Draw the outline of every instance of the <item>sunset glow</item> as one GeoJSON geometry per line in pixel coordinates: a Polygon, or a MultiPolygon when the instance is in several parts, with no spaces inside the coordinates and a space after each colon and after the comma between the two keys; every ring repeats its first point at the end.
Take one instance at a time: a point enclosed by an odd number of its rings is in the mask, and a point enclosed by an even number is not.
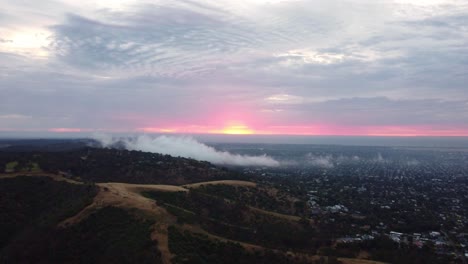
{"type": "Polygon", "coordinates": [[[89,131],[89,130],[77,128],[53,128],[48,130],[51,132],[62,133],[71,133],[84,132],[89,131]]]}
{"type": "Polygon", "coordinates": [[[224,134],[229,134],[242,135],[255,134],[255,132],[247,127],[248,126],[240,125],[233,125],[235,126],[231,126],[224,128],[221,132],[224,134]]]}
{"type": "MultiPolygon", "coordinates": [[[[337,136],[397,136],[402,137],[425,136],[468,136],[468,127],[450,128],[423,126],[342,126],[322,124],[323,125],[310,125],[298,126],[294,125],[288,126],[268,126],[251,128],[245,125],[231,125],[220,128],[213,126],[199,126],[195,125],[185,126],[182,125],[169,128],[159,128],[155,127],[139,128],[136,132],[164,134],[215,134],[238,135],[287,135],[320,136],[324,135],[337,136]]],[[[58,131],[65,132],[64,128],[58,131]]],[[[73,133],[73,130],[68,131],[73,133]]]]}

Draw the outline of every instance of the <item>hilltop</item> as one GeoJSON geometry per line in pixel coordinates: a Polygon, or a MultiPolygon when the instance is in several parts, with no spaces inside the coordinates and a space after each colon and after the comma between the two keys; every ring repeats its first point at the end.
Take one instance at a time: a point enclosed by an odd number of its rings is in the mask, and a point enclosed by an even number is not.
{"type": "Polygon", "coordinates": [[[185,184],[211,180],[238,179],[248,179],[244,176],[234,171],[205,162],[191,159],[138,151],[131,151],[119,149],[83,147],[78,149],[62,151],[16,151],[0,152],[0,168],[5,168],[6,172],[32,172],[37,171],[36,167],[38,163],[41,171],[64,175],[65,177],[82,181],[97,182],[116,182],[150,184],[185,184]]]}

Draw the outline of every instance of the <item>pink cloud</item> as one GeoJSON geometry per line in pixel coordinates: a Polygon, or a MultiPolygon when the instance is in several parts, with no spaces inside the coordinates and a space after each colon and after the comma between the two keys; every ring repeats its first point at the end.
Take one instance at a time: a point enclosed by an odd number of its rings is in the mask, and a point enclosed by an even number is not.
{"type": "Polygon", "coordinates": [[[89,129],[71,128],[52,128],[47,130],[50,132],[61,133],[73,133],[82,132],[86,132],[90,131],[89,129]]]}

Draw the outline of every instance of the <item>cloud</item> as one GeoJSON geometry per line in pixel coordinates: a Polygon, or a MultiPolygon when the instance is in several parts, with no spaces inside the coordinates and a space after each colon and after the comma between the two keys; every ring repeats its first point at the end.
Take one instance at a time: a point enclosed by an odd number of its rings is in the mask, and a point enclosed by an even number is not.
{"type": "Polygon", "coordinates": [[[274,167],[279,166],[279,162],[268,156],[264,155],[258,156],[254,156],[234,154],[224,151],[219,151],[198,141],[191,137],[164,136],[152,137],[146,135],[142,135],[130,138],[114,138],[111,136],[104,134],[97,134],[93,137],[105,147],[113,146],[111,144],[119,143],[123,144],[128,150],[137,150],[141,151],[165,154],[177,157],[177,156],[210,162],[215,164],[222,165],[247,166],[259,166],[274,167]]]}
{"type": "Polygon", "coordinates": [[[300,64],[298,65],[309,64],[322,64],[326,65],[338,63],[342,62],[344,59],[344,55],[342,54],[324,53],[320,53],[311,51],[292,50],[294,51],[289,51],[283,54],[275,55],[279,58],[284,59],[284,63],[286,66],[295,65],[300,64]]]}
{"type": "Polygon", "coordinates": [[[420,162],[419,161],[415,159],[410,159],[412,160],[408,160],[407,163],[408,166],[416,166],[420,165],[420,162]]]}
{"type": "Polygon", "coordinates": [[[358,155],[348,156],[340,155],[337,159],[336,157],[336,161],[338,164],[343,163],[349,163],[349,162],[353,163],[361,161],[361,157],[357,156],[358,155]]]}
{"type": "Polygon", "coordinates": [[[84,132],[83,129],[77,128],[53,128],[48,130],[51,132],[60,133],[73,133],[84,132]]]}
{"type": "MultiPolygon", "coordinates": [[[[431,125],[435,129],[455,127],[464,127],[468,118],[468,108],[465,100],[448,100],[426,99],[415,100],[407,99],[393,99],[385,97],[360,97],[337,99],[332,99],[315,102],[312,101],[314,97],[306,98],[302,97],[302,102],[293,104],[281,104],[281,109],[289,113],[288,121],[282,121],[290,124],[302,122],[307,119],[310,123],[329,124],[338,124],[352,126],[425,126],[429,129],[431,125]],[[315,116],[309,113],[317,113],[315,116]]],[[[278,105],[265,104],[263,109],[278,109],[278,105]]]]}
{"type": "Polygon", "coordinates": [[[110,68],[119,75],[134,76],[142,74],[175,78],[185,78],[208,74],[217,66],[225,63],[229,56],[246,47],[253,46],[262,39],[242,17],[237,17],[233,14],[227,15],[222,12],[214,12],[208,8],[200,8],[199,4],[187,2],[183,5],[176,5],[144,4],[124,12],[108,12],[108,19],[103,21],[75,14],[68,14],[65,22],[51,27],[55,34],[52,49],[62,61],[81,69],[90,69],[108,72],[110,68]],[[224,60],[218,59],[223,54],[224,60]]]}
{"type": "Polygon", "coordinates": [[[15,130],[69,128],[133,132],[138,128],[153,127],[170,128],[184,125],[188,127],[223,126],[222,122],[238,121],[265,131],[274,126],[333,127],[357,126],[361,134],[372,134],[402,126],[417,126],[420,131],[459,131],[455,134],[467,134],[468,95],[466,91],[468,56],[468,6],[465,0],[326,1],[304,0],[286,1],[270,0],[216,1],[211,0],[139,1],[44,0],[40,1],[3,1],[0,16],[0,116],[18,112],[34,119],[2,118],[1,127],[15,130]],[[372,133],[365,126],[373,126],[372,133]],[[245,112],[238,116],[239,109],[245,112]]]}
{"type": "Polygon", "coordinates": [[[0,119],[30,119],[33,117],[19,114],[8,114],[6,115],[0,115],[0,119]]]}
{"type": "MultiPolygon", "coordinates": [[[[370,163],[380,164],[391,163],[392,160],[383,157],[381,153],[377,153],[375,157],[362,157],[355,155],[341,155],[337,156],[329,155],[324,155],[309,153],[304,156],[304,160],[299,162],[295,161],[282,161],[281,164],[287,166],[297,166],[303,162],[303,165],[308,166],[330,169],[344,165],[361,163],[365,164],[370,163]]],[[[420,164],[418,160],[412,159],[404,162],[409,166],[416,166],[420,164]]]]}
{"type": "Polygon", "coordinates": [[[311,153],[308,153],[306,156],[306,164],[318,167],[325,168],[333,168],[334,166],[334,160],[332,156],[331,155],[321,156],[317,156],[311,153]]]}
{"type": "Polygon", "coordinates": [[[381,153],[378,153],[376,158],[373,159],[374,162],[379,163],[385,163],[388,161],[384,158],[383,157],[381,153]]]}

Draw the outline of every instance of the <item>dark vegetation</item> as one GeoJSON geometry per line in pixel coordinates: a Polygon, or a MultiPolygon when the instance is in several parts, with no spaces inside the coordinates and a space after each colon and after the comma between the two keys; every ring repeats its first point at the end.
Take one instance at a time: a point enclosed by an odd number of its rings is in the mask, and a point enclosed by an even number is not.
{"type": "Polygon", "coordinates": [[[160,253],[156,250],[156,244],[150,238],[150,227],[152,223],[145,220],[138,220],[123,209],[107,207],[98,211],[79,223],[68,228],[62,229],[50,228],[37,228],[18,238],[2,252],[1,263],[8,263],[161,263],[160,253]]]}
{"type": "Polygon", "coordinates": [[[0,150],[6,152],[29,152],[34,151],[39,152],[57,152],[70,151],[84,148],[88,146],[97,146],[100,144],[94,140],[88,139],[0,139],[0,150]]]}
{"type": "Polygon", "coordinates": [[[117,182],[151,184],[174,184],[178,185],[203,181],[230,179],[247,179],[239,173],[234,172],[227,169],[217,167],[207,162],[202,162],[191,159],[173,157],[166,155],[136,151],[113,149],[91,148],[87,147],[72,151],[54,152],[10,152],[0,151],[0,167],[6,170],[9,163],[15,162],[19,163],[12,172],[20,170],[30,164],[37,164],[44,172],[61,173],[68,177],[80,180],[94,182],[117,182]]]}
{"type": "Polygon", "coordinates": [[[276,253],[270,250],[263,251],[257,250],[253,252],[248,251],[238,243],[229,242],[225,242],[209,239],[207,236],[193,233],[187,231],[183,231],[172,225],[169,229],[169,248],[172,253],[176,255],[172,260],[174,264],[185,263],[198,263],[215,264],[222,263],[226,264],[249,263],[310,263],[306,258],[296,257],[286,255],[282,253],[276,253]]]}
{"type": "Polygon", "coordinates": [[[293,249],[309,253],[314,253],[316,247],[320,245],[320,241],[314,240],[316,230],[307,220],[299,221],[277,217],[267,213],[263,213],[253,210],[241,201],[231,201],[193,189],[187,193],[181,192],[176,193],[162,192],[148,192],[144,194],[149,197],[156,200],[158,204],[164,206],[171,213],[177,216],[179,223],[197,224],[209,232],[229,239],[247,242],[257,244],[271,248],[286,250],[293,249]]]}
{"type": "Polygon", "coordinates": [[[142,219],[137,219],[122,209],[114,208],[104,208],[93,214],[82,222],[67,228],[57,228],[58,223],[76,214],[91,202],[96,193],[97,189],[93,184],[81,185],[55,181],[47,177],[20,177],[0,179],[0,263],[158,263],[160,257],[155,245],[150,238],[150,227],[152,223],[142,219]]]}
{"type": "Polygon", "coordinates": [[[243,203],[258,208],[283,214],[303,216],[307,213],[307,208],[305,202],[302,201],[281,190],[263,185],[260,185],[256,187],[221,185],[203,185],[196,189],[197,191],[228,199],[231,201],[243,203]]]}
{"type": "Polygon", "coordinates": [[[335,251],[335,255],[342,257],[356,257],[356,255],[347,255],[346,252],[359,252],[359,250],[367,250],[373,259],[389,263],[414,264],[423,264],[430,263],[434,264],[451,263],[451,259],[449,256],[435,255],[433,246],[425,246],[421,249],[411,245],[400,245],[387,237],[382,236],[374,240],[364,242],[360,245],[352,244],[340,244],[335,251]]]}
{"type": "Polygon", "coordinates": [[[0,179],[0,248],[3,248],[16,237],[24,234],[33,229],[54,226],[60,221],[66,218],[74,215],[91,202],[96,193],[97,189],[92,185],[76,185],[63,182],[58,182],[46,177],[16,177],[14,178],[0,179]]]}

